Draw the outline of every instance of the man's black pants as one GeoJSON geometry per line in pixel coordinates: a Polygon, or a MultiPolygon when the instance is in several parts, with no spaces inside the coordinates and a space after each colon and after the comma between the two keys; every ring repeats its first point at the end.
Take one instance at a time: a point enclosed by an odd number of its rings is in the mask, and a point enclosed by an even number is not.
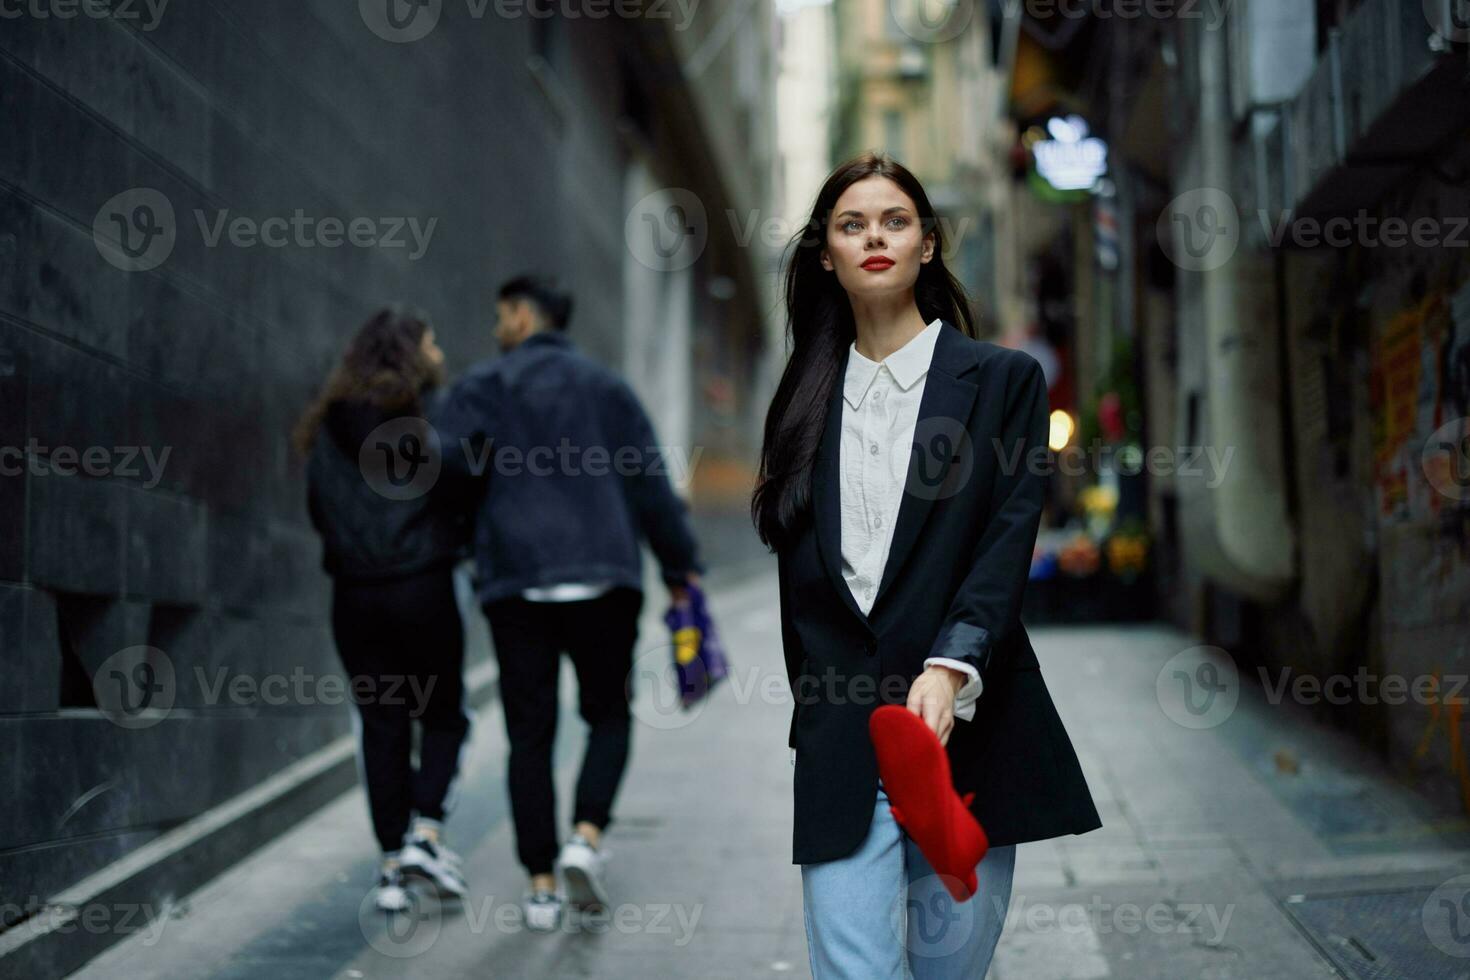
{"type": "Polygon", "coordinates": [[[446,796],[457,772],[461,747],[467,735],[470,720],[463,706],[463,632],[450,569],[441,568],[382,583],[336,583],[332,614],[335,639],[361,723],[362,762],[374,832],[384,853],[399,850],[413,814],[430,819],[443,820],[446,796]],[[412,764],[412,723],[418,719],[422,727],[417,770],[412,764]]]}
{"type": "Polygon", "coordinates": [[[552,756],[558,716],[558,682],[561,652],[569,653],[578,677],[580,715],[590,727],[576,790],[572,824],[585,821],[602,828],[611,823],[611,808],[627,762],[631,727],[629,678],[643,596],[642,591],[621,586],[593,599],[567,602],[536,602],[513,596],[485,604],[500,669],[500,693],[510,746],[508,781],[519,859],[531,875],[552,873],[558,850],[552,756]]]}

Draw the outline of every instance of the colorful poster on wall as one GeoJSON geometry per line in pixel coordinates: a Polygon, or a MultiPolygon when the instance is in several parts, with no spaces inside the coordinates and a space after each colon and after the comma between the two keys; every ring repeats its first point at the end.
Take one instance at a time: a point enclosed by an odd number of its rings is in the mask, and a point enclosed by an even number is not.
{"type": "Polygon", "coordinates": [[[1375,484],[1380,520],[1385,523],[1426,522],[1441,514],[1449,498],[1426,475],[1426,444],[1459,410],[1460,399],[1454,366],[1461,344],[1447,293],[1435,292],[1420,303],[1393,316],[1373,343],[1370,382],[1375,460],[1375,484]]]}
{"type": "Polygon", "coordinates": [[[1405,450],[1416,429],[1422,370],[1421,352],[1426,314],[1438,297],[1431,297],[1418,305],[1401,311],[1390,318],[1371,346],[1370,398],[1372,410],[1376,492],[1380,519],[1386,523],[1404,521],[1410,519],[1409,484],[1414,470],[1409,469],[1405,450]]]}

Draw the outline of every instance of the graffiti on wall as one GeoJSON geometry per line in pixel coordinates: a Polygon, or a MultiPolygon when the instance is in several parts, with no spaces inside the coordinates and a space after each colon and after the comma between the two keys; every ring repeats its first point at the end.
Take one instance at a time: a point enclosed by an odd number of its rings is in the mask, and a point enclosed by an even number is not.
{"type": "MultiPolygon", "coordinates": [[[[1470,302],[1469,283],[1453,297],[1444,291],[1435,292],[1390,317],[1374,337],[1370,349],[1370,398],[1374,455],[1374,480],[1379,524],[1433,524],[1448,511],[1457,513],[1470,504],[1470,487],[1463,494],[1457,491],[1467,460],[1462,458],[1461,437],[1470,438],[1470,302]]],[[[1443,529],[1452,530],[1455,524],[1440,524],[1443,529]]]]}

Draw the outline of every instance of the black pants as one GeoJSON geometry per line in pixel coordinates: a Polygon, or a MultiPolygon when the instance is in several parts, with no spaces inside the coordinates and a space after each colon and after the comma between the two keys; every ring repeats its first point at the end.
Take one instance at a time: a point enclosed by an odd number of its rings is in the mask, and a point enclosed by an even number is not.
{"type": "Polygon", "coordinates": [[[468,732],[469,718],[463,707],[463,633],[450,570],[444,567],[385,583],[336,583],[331,617],[339,654],[348,674],[348,684],[361,721],[362,762],[374,831],[384,852],[399,850],[413,814],[436,820],[444,818],[446,796],[457,773],[460,750],[468,732]],[[412,724],[416,719],[422,726],[417,770],[412,761],[412,724]]]}
{"type": "Polygon", "coordinates": [[[628,759],[631,722],[629,677],[643,595],[639,590],[619,586],[594,599],[570,602],[533,602],[515,596],[485,604],[500,669],[500,692],[510,745],[508,780],[519,859],[531,875],[552,873],[557,849],[552,757],[558,714],[558,682],[561,652],[569,653],[578,677],[580,714],[590,727],[576,790],[572,824],[585,820],[603,829],[611,822],[611,808],[628,759]]]}

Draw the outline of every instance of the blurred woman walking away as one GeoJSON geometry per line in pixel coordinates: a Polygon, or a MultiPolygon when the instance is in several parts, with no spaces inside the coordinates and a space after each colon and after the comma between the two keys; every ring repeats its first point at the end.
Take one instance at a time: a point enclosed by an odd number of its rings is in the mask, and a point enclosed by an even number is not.
{"type": "Polygon", "coordinates": [[[382,861],[375,902],[387,912],[408,907],[404,876],[425,878],[444,894],[459,896],[466,891],[457,856],[444,845],[442,825],[470,720],[463,706],[463,634],[451,571],[467,545],[467,530],[431,458],[436,442],[425,404],[442,384],[444,358],[424,317],[395,307],[376,312],[360,329],[295,430],[296,447],[307,457],[309,515],[323,542],[323,567],[334,579],[332,626],[357,711],[361,769],[382,861]],[[422,726],[417,768],[412,761],[412,725],[416,719],[422,726]]]}

